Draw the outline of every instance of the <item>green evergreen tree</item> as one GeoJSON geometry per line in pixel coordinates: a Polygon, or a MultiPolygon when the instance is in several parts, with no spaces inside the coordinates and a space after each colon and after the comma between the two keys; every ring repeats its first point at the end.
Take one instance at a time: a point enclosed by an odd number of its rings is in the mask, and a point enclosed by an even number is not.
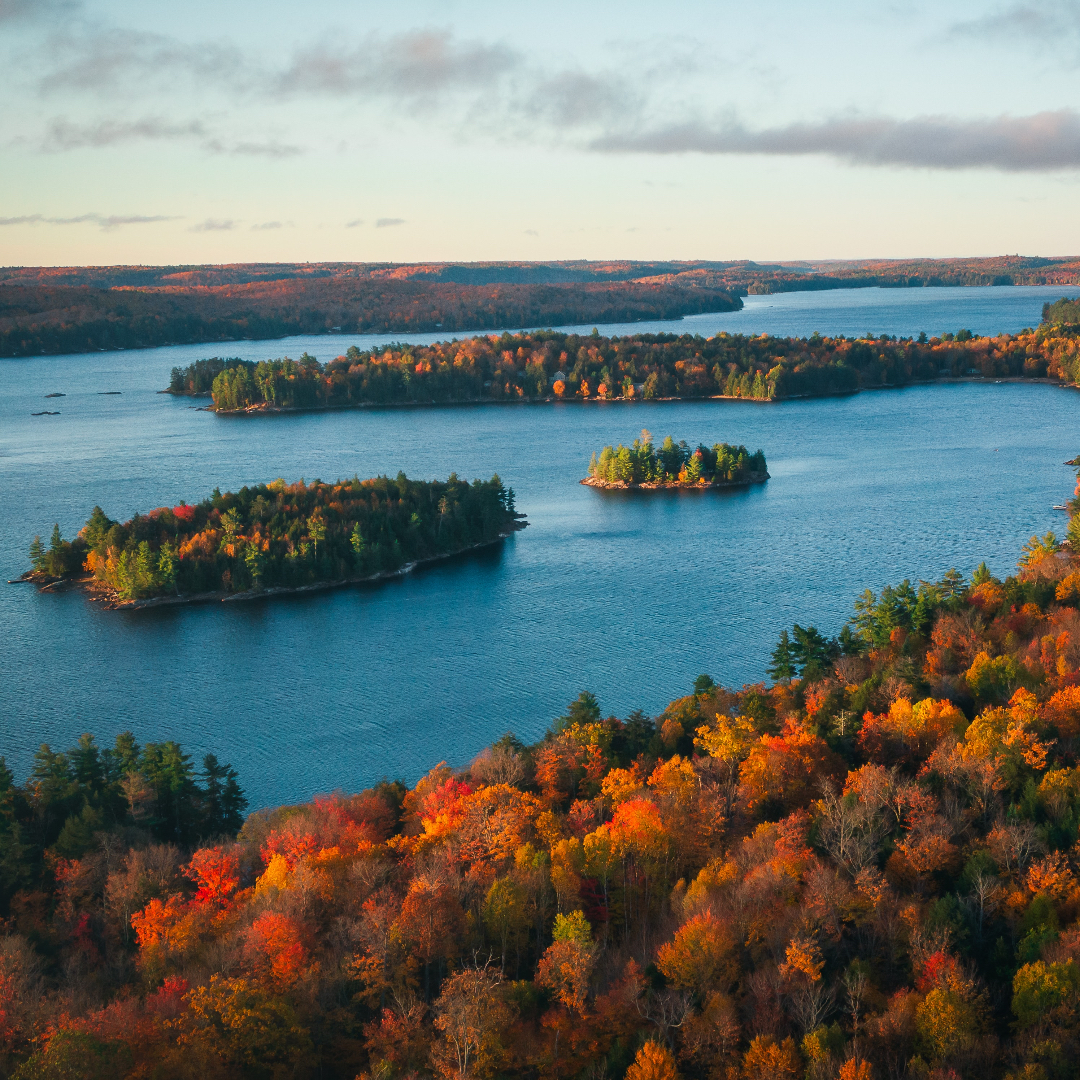
{"type": "Polygon", "coordinates": [[[44,572],[46,568],[46,552],[40,535],[36,535],[30,545],[29,551],[29,555],[32,567],[35,571],[44,572]]]}
{"type": "Polygon", "coordinates": [[[243,815],[248,803],[238,783],[238,774],[231,766],[220,764],[214,754],[209,753],[204,757],[202,772],[202,818],[200,824],[201,835],[208,838],[224,835],[235,836],[244,822],[243,815]]]}
{"type": "Polygon", "coordinates": [[[51,536],[49,550],[46,560],[46,566],[49,573],[55,576],[62,576],[66,571],[65,547],[58,524],[54,523],[54,527],[51,536]]]}
{"type": "Polygon", "coordinates": [[[555,723],[556,733],[574,725],[583,725],[599,722],[600,718],[600,708],[595,695],[588,691],[582,691],[576,700],[570,704],[565,715],[557,719],[555,723]]]}
{"type": "Polygon", "coordinates": [[[787,630],[782,630],[777,647],[772,652],[772,663],[766,670],[770,677],[776,682],[785,682],[793,678],[797,673],[793,657],[790,638],[787,630]]]}
{"type": "Polygon", "coordinates": [[[139,770],[154,791],[155,805],[150,827],[158,839],[178,843],[187,843],[196,836],[198,823],[196,803],[198,792],[189,758],[173,740],[158,744],[150,743],[144,747],[139,764],[139,770]]]}

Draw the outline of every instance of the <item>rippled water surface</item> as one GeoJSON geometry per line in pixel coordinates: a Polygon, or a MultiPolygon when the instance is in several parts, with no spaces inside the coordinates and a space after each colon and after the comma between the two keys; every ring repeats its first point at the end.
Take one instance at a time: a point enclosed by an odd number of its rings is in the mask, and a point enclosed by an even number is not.
{"type": "MultiPolygon", "coordinates": [[[[418,477],[502,475],[533,524],[498,551],[423,571],[393,584],[264,603],[199,606],[130,614],[102,610],[79,594],[41,595],[28,586],[0,585],[0,752],[21,776],[41,740],[64,746],[86,729],[106,740],[128,727],[142,740],[176,738],[194,754],[212,750],[238,767],[254,806],[296,800],[336,787],[356,789],[385,774],[412,780],[442,758],[458,765],[507,729],[535,738],[582,687],[595,690],[605,712],[657,711],[703,671],[731,685],[758,679],[779,631],[797,620],[835,634],[862,588],[973,567],[983,557],[996,573],[1006,573],[1027,536],[1065,523],[1050,507],[1071,493],[1071,472],[1060,464],[1080,450],[1076,392],[1040,385],[955,384],[775,405],[727,402],[391,409],[226,420],[159,393],[171,366],[216,351],[255,357],[308,350],[325,359],[356,339],[320,338],[0,362],[0,578],[25,570],[27,542],[56,522],[71,536],[97,502],[114,518],[274,477],[322,479],[403,471],[418,477]],[[765,450],[773,479],[752,491],[634,496],[603,494],[578,484],[592,449],[635,436],[641,427],[694,442],[723,440],[765,450]],[[60,416],[30,416],[48,407],[60,416]]],[[[1014,329],[1037,322],[1043,290],[988,289],[804,294],[756,298],[736,317],[782,333],[843,333],[844,320],[902,318],[893,297],[910,300],[904,325],[875,322],[850,332],[1014,329]],[[987,306],[989,326],[968,317],[987,306]],[[940,306],[951,321],[929,321],[940,306]]],[[[675,328],[714,332],[687,319],[675,328]]]]}

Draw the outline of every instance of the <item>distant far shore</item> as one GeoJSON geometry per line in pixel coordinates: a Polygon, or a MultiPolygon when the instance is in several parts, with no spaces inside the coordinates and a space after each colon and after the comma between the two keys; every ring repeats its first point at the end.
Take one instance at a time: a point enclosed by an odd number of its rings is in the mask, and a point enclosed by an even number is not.
{"type": "Polygon", "coordinates": [[[250,340],[274,340],[301,334],[483,333],[509,327],[605,324],[677,320],[689,315],[739,311],[743,296],[874,287],[891,289],[972,286],[1076,286],[1080,281],[1080,257],[1055,258],[1004,256],[995,258],[836,261],[828,260],[758,263],[751,261],[595,261],[405,264],[359,263],[0,268],[0,357],[21,357],[250,340]]]}

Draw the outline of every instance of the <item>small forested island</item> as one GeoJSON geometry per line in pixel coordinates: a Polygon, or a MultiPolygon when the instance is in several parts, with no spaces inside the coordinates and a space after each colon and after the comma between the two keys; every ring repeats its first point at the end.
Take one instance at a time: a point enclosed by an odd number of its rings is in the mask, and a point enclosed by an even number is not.
{"type": "Polygon", "coordinates": [[[252,413],[348,407],[470,402],[631,402],[681,399],[732,398],[765,402],[848,393],[950,379],[1046,379],[1069,384],[1080,383],[1080,326],[1060,321],[1072,311],[1057,304],[1046,308],[1047,320],[1038,329],[984,338],[965,330],[934,337],[848,339],[844,337],[783,338],[722,333],[707,339],[691,334],[580,335],[549,331],[484,336],[425,345],[394,343],[365,351],[354,346],[325,364],[305,352],[297,361],[287,357],[259,362],[214,357],[172,370],[168,392],[180,395],[212,395],[212,409],[220,413],[252,413]]]}
{"type": "Polygon", "coordinates": [[[583,691],[531,746],[508,733],[467,763],[437,763],[410,788],[399,780],[248,814],[235,772],[208,756],[199,775],[175,742],[137,746],[129,733],[106,750],[87,735],[64,753],[42,745],[22,783],[0,759],[0,1069],[14,1080],[267,1080],[680,1080],[1053,1080],[1074,1076],[1080,1038],[1080,498],[1074,498],[1067,543],[1032,536],[1014,573],[998,579],[986,569],[866,592],[836,638],[796,624],[773,650],[769,681],[728,689],[704,674],[658,714],[605,715],[595,695],[583,691]]]}
{"type": "Polygon", "coordinates": [[[74,580],[119,607],[292,592],[387,577],[424,563],[497,542],[527,524],[515,508],[515,493],[494,476],[488,481],[463,482],[453,473],[446,482],[411,481],[401,472],[396,478],[286,484],[280,480],[223,494],[218,490],[200,504],[158,508],[121,524],[108,518],[98,506],[74,540],[65,541],[56,525],[48,547],[36,536],[30,548],[32,568],[22,579],[48,587],[74,580]]]}
{"type": "Polygon", "coordinates": [[[580,482],[591,487],[652,490],[668,488],[700,488],[740,486],[763,482],[769,478],[764,454],[760,449],[751,455],[745,447],[719,443],[711,447],[700,444],[692,451],[684,440],[676,444],[670,435],[665,439],[659,451],[655,450],[650,432],[644,428],[632,446],[604,447],[599,456],[592,454],[587,477],[580,482]]]}

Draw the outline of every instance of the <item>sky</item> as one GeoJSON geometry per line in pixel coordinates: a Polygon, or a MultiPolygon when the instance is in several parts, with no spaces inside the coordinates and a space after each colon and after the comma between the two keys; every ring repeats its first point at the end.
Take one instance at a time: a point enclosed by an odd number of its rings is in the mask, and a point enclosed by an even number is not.
{"type": "Polygon", "coordinates": [[[303,4],[260,1],[0,0],[0,265],[161,264],[278,261],[881,258],[1080,253],[1080,1],[1010,3],[683,0],[546,0],[542,5],[482,0],[308,0],[303,4]]]}

